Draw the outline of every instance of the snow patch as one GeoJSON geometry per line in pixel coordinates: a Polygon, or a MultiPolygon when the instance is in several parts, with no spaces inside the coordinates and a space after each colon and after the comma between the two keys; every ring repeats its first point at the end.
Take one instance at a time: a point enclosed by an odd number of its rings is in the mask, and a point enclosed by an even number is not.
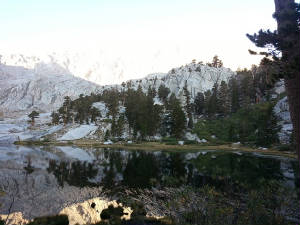
{"type": "Polygon", "coordinates": [[[98,126],[92,125],[80,125],[79,127],[69,130],[68,132],[61,137],[56,140],[62,140],[60,141],[66,140],[64,141],[71,140],[75,140],[83,138],[90,134],[92,132],[98,129],[98,126]]]}

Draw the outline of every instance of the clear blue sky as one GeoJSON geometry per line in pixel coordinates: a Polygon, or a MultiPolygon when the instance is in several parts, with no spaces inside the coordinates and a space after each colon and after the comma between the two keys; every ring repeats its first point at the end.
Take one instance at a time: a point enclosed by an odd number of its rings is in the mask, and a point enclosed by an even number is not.
{"type": "MultiPolygon", "coordinates": [[[[131,0],[27,0],[0,0],[0,51],[25,51],[29,49],[53,51],[64,47],[69,48],[99,45],[99,49],[103,45],[108,46],[115,42],[134,43],[138,42],[159,50],[167,45],[169,49],[173,47],[181,50],[180,56],[172,55],[169,61],[187,63],[186,61],[195,58],[206,61],[216,54],[220,55],[228,66],[234,68],[248,66],[258,61],[254,56],[249,57],[247,50],[254,47],[247,39],[245,34],[254,32],[261,28],[275,28],[276,24],[272,17],[274,10],[274,0],[149,0],[145,1],[131,0]]],[[[143,53],[147,55],[147,50],[143,53]]]]}

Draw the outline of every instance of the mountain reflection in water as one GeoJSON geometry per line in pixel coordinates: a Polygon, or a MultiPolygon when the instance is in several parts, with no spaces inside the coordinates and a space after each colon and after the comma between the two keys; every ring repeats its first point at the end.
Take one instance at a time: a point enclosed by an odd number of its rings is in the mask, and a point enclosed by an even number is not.
{"type": "Polygon", "coordinates": [[[13,197],[14,204],[10,212],[22,212],[25,218],[33,218],[39,216],[59,213],[66,206],[93,198],[104,196],[107,191],[117,188],[149,188],[154,187],[158,189],[166,187],[178,187],[182,185],[190,185],[198,187],[208,184],[222,190],[229,188],[256,188],[271,180],[275,180],[290,187],[299,189],[299,171],[297,161],[285,158],[260,156],[253,154],[245,154],[216,151],[205,151],[189,153],[168,152],[164,151],[131,151],[94,148],[62,147],[28,147],[11,145],[13,146],[0,146],[0,189],[7,194],[0,196],[1,205],[0,214],[7,214],[13,197]]]}
{"type": "Polygon", "coordinates": [[[175,187],[182,185],[192,185],[198,187],[208,184],[220,188],[225,188],[228,186],[245,186],[250,188],[254,188],[271,180],[279,181],[292,186],[299,186],[296,179],[293,178],[300,173],[296,170],[296,162],[277,158],[261,157],[251,154],[241,154],[218,152],[214,151],[210,152],[185,153],[163,152],[128,151],[124,150],[95,149],[92,151],[95,158],[93,162],[82,161],[54,160],[49,160],[49,166],[46,171],[54,174],[59,184],[63,186],[65,182],[71,185],[80,187],[89,186],[102,186],[108,188],[119,186],[134,188],[142,188],[170,186],[175,187]]]}

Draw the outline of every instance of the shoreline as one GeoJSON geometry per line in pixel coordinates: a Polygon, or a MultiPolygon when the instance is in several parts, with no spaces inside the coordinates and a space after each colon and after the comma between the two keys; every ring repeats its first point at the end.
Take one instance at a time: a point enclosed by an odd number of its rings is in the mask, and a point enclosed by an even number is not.
{"type": "Polygon", "coordinates": [[[179,152],[183,151],[190,152],[194,152],[204,150],[213,150],[228,151],[241,152],[256,153],[260,153],[264,155],[269,155],[285,157],[297,159],[297,155],[295,153],[270,149],[265,150],[253,148],[246,146],[234,146],[234,148],[231,144],[215,145],[203,145],[199,144],[183,145],[168,145],[163,143],[155,142],[150,142],[134,143],[130,144],[126,143],[118,143],[107,145],[100,142],[88,140],[76,140],[72,141],[65,142],[53,141],[46,142],[40,141],[18,141],[14,143],[15,145],[30,146],[70,146],[85,147],[104,148],[119,149],[134,150],[157,151],[166,151],[179,152]]]}

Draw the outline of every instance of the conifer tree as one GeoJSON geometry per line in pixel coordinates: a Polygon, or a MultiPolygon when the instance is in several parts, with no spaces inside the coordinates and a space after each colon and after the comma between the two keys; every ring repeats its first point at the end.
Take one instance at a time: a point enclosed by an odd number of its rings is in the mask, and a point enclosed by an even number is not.
{"type": "Polygon", "coordinates": [[[244,69],[245,70],[237,71],[237,76],[240,77],[240,106],[243,107],[247,107],[252,103],[254,102],[255,96],[253,78],[250,70],[244,69]]]}
{"type": "Polygon", "coordinates": [[[212,94],[210,99],[209,108],[209,114],[214,116],[219,111],[218,109],[219,107],[218,102],[219,104],[218,97],[218,83],[215,83],[212,89],[212,94]]]}
{"type": "Polygon", "coordinates": [[[229,81],[230,96],[231,108],[230,110],[231,112],[232,113],[238,112],[236,111],[240,108],[239,101],[239,90],[237,81],[233,76],[229,81]]]}
{"type": "Polygon", "coordinates": [[[186,120],[184,112],[181,107],[180,102],[175,96],[173,93],[170,97],[170,101],[171,115],[171,133],[174,137],[179,138],[181,137],[186,127],[186,120]]]}
{"type": "Polygon", "coordinates": [[[170,89],[165,86],[166,85],[161,84],[158,89],[158,95],[161,100],[165,103],[166,103],[167,98],[170,92],[170,89]]]}
{"type": "Polygon", "coordinates": [[[71,109],[72,106],[70,97],[69,96],[65,96],[64,99],[63,106],[59,109],[59,113],[60,113],[63,120],[64,124],[66,124],[71,121],[72,116],[71,109]]]}
{"type": "Polygon", "coordinates": [[[99,110],[97,108],[93,107],[92,107],[90,111],[91,115],[91,122],[96,122],[96,118],[101,116],[101,114],[99,110]]]}
{"type": "Polygon", "coordinates": [[[185,109],[187,113],[188,119],[188,127],[192,129],[193,127],[192,109],[192,106],[190,100],[191,102],[190,92],[188,91],[187,80],[185,82],[185,86],[183,88],[185,98],[186,102],[185,105],[185,109]]]}
{"type": "Polygon", "coordinates": [[[39,117],[39,113],[34,110],[34,111],[31,112],[28,116],[31,120],[32,125],[34,125],[35,121],[35,119],[39,117]]]}
{"type": "Polygon", "coordinates": [[[209,103],[210,105],[211,92],[212,91],[208,90],[204,92],[204,112],[207,117],[210,113],[209,111],[210,109],[209,103]]]}
{"type": "Polygon", "coordinates": [[[198,92],[195,98],[194,103],[194,110],[196,115],[201,115],[204,111],[204,94],[202,92],[198,92]]]}
{"type": "Polygon", "coordinates": [[[59,118],[60,120],[59,114],[53,111],[51,115],[52,119],[52,123],[54,124],[58,124],[59,122],[59,118]]]}
{"type": "MultiPolygon", "coordinates": [[[[298,158],[300,161],[299,132],[299,95],[300,62],[300,42],[299,38],[300,30],[300,5],[293,0],[275,0],[275,13],[273,16],[277,22],[277,30],[273,31],[267,30],[266,31],[260,30],[257,34],[251,35],[247,34],[248,38],[255,43],[257,47],[267,48],[269,52],[263,52],[262,54],[269,58],[264,58],[264,64],[269,64],[275,68],[272,74],[276,78],[284,78],[286,88],[288,97],[289,107],[295,135],[297,145],[296,149],[298,153],[298,158]]],[[[251,50],[250,53],[257,54],[251,50]]]]}
{"type": "Polygon", "coordinates": [[[222,81],[220,85],[219,91],[218,94],[219,112],[220,114],[224,116],[228,115],[230,109],[229,92],[227,84],[225,81],[222,81]]]}
{"type": "Polygon", "coordinates": [[[125,117],[123,113],[121,114],[120,115],[117,121],[116,135],[119,137],[121,137],[123,134],[125,123],[125,117]]]}
{"type": "Polygon", "coordinates": [[[207,63],[207,65],[212,67],[219,68],[223,66],[223,64],[222,59],[221,61],[217,55],[216,54],[213,58],[212,62],[211,63],[207,63]]]}

